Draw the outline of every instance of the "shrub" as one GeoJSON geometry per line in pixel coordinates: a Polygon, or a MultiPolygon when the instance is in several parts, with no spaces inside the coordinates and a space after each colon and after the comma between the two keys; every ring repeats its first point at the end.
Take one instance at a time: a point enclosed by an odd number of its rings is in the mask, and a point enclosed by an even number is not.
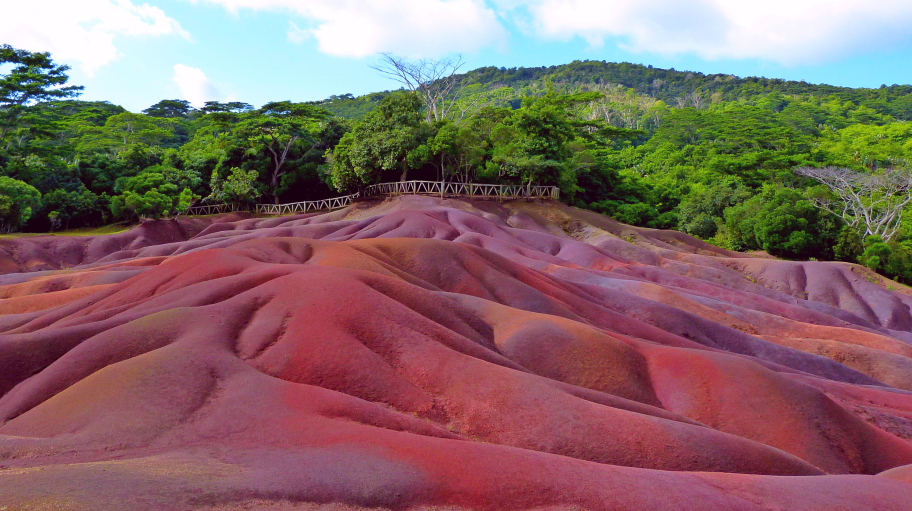
{"type": "Polygon", "coordinates": [[[0,176],[0,232],[11,232],[17,229],[32,216],[33,209],[37,208],[40,204],[41,194],[36,188],[24,182],[4,176],[0,176]]]}
{"type": "Polygon", "coordinates": [[[156,218],[170,215],[176,212],[186,210],[193,198],[192,192],[188,189],[179,190],[177,186],[167,181],[161,173],[143,172],[133,177],[117,179],[114,191],[122,193],[112,198],[110,207],[113,214],[120,218],[141,218],[145,217],[156,218]]]}
{"type": "Polygon", "coordinates": [[[859,262],[873,271],[877,271],[887,265],[893,249],[877,235],[871,235],[866,238],[864,242],[865,250],[859,258],[859,262]]]}
{"type": "Polygon", "coordinates": [[[834,259],[847,262],[856,262],[859,256],[863,253],[864,249],[861,238],[857,231],[853,227],[845,226],[840,231],[836,238],[833,248],[834,259]]]}
{"type": "Polygon", "coordinates": [[[722,217],[726,208],[739,204],[751,197],[751,192],[736,179],[732,178],[725,178],[720,183],[707,187],[701,186],[692,191],[683,199],[678,207],[679,228],[683,231],[704,239],[716,236],[718,225],[723,222],[722,217]]]}
{"type": "Polygon", "coordinates": [[[821,259],[827,258],[833,240],[836,236],[836,225],[830,218],[821,218],[821,212],[808,201],[797,191],[792,189],[766,185],[761,193],[738,205],[727,208],[724,213],[726,226],[732,247],[741,250],[761,249],[777,256],[797,258],[817,257],[821,259]]]}

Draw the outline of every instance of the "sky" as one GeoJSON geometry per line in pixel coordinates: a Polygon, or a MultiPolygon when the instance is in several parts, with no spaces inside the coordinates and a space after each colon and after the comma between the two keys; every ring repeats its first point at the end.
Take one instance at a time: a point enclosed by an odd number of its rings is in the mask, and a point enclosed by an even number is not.
{"type": "Polygon", "coordinates": [[[71,84],[86,86],[82,100],[107,100],[137,112],[163,99],[185,99],[197,106],[208,100],[248,102],[257,106],[272,100],[310,101],[344,93],[360,94],[398,88],[398,84],[370,69],[382,51],[413,59],[436,59],[461,54],[467,70],[485,66],[510,67],[552,66],[579,60],[629,62],[681,70],[790,79],[855,87],[912,84],[912,0],[147,0],[0,0],[0,43],[32,51],[50,51],[56,61],[70,65],[71,84]]]}

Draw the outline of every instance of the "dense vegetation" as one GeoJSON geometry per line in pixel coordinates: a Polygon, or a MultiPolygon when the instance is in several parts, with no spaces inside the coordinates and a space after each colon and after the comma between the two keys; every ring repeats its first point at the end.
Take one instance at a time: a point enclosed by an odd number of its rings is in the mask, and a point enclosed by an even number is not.
{"type": "Polygon", "coordinates": [[[893,239],[863,238],[839,219],[814,207],[809,198],[827,192],[814,181],[794,175],[795,167],[833,165],[872,173],[887,167],[907,167],[912,156],[912,86],[854,89],[776,80],[683,72],[626,64],[579,62],[550,68],[512,69],[482,68],[456,77],[461,85],[449,118],[429,123],[418,96],[407,92],[382,92],[356,98],[349,94],[309,103],[275,102],[256,108],[244,103],[210,103],[198,110],[181,100],[164,100],[137,114],[105,102],[76,102],[79,87],[66,87],[66,67],[55,65],[47,54],[32,54],[0,46],[1,60],[15,67],[0,83],[0,230],[48,231],[175,214],[195,202],[300,201],[347,193],[367,184],[404,178],[559,185],[567,202],[640,226],[679,229],[723,247],[738,250],[764,250],[781,257],[856,260],[899,280],[912,282],[912,229],[902,228],[893,239]]]}

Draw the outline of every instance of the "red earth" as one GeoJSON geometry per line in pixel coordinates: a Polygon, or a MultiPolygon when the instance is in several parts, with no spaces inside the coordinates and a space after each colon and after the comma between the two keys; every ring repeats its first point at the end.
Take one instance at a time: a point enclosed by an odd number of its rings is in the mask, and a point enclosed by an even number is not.
{"type": "Polygon", "coordinates": [[[331,213],[262,219],[234,215],[149,222],[124,233],[94,237],[0,238],[0,509],[279,509],[793,510],[912,510],[912,291],[851,264],[789,261],[723,251],[681,233],[630,227],[593,213],[541,202],[493,202],[406,197],[363,203],[331,213]]]}

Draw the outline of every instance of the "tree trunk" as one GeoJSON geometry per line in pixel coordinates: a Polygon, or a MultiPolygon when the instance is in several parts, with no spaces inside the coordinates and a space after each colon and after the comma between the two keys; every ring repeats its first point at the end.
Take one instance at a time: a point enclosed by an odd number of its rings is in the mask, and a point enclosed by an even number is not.
{"type": "Polygon", "coordinates": [[[277,189],[278,169],[272,174],[271,184],[272,194],[274,198],[274,204],[277,205],[279,204],[279,199],[276,191],[277,189]]]}

